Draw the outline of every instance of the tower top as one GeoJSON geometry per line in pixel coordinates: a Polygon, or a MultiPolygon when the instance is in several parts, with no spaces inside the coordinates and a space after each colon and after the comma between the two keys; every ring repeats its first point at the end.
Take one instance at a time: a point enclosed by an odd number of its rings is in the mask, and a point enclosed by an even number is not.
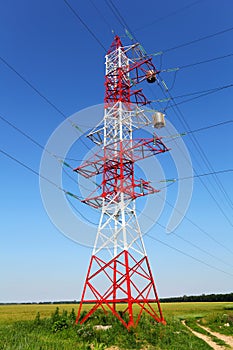
{"type": "Polygon", "coordinates": [[[114,39],[107,53],[108,54],[123,46],[119,36],[116,35],[114,38],[114,39]]]}

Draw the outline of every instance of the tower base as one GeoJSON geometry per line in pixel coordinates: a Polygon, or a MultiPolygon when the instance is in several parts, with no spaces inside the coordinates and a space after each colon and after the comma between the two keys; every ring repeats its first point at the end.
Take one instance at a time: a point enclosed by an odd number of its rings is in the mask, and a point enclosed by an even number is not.
{"type": "Polygon", "coordinates": [[[95,255],[92,255],[79,307],[76,322],[81,324],[85,322],[96,310],[100,308],[106,313],[109,311],[118,318],[121,323],[128,329],[131,327],[136,327],[143,313],[147,313],[157,322],[166,323],[163,317],[161,308],[151,270],[149,264],[147,256],[142,257],[138,261],[126,250],[124,250],[111,260],[107,262],[95,255]],[[81,319],[81,313],[84,304],[93,304],[88,312],[81,319]]]}

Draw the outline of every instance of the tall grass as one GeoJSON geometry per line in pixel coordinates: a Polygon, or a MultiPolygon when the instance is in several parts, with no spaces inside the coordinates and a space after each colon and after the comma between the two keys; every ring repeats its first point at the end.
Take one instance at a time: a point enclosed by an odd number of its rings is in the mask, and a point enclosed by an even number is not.
{"type": "Polygon", "coordinates": [[[75,314],[74,310],[68,311],[60,311],[57,307],[49,318],[42,318],[38,312],[33,320],[25,321],[19,321],[6,325],[1,324],[0,329],[0,350],[28,350],[64,350],[76,349],[95,350],[103,350],[115,345],[119,349],[138,349],[171,350],[186,350],[192,349],[206,350],[211,348],[199,338],[197,338],[182,325],[178,318],[170,317],[167,318],[167,326],[157,323],[149,316],[143,315],[137,328],[129,331],[114,317],[110,314],[106,316],[103,312],[99,311],[95,312],[89,320],[83,325],[75,325],[75,314]],[[97,324],[110,324],[112,327],[106,330],[96,330],[93,326],[97,324]]]}

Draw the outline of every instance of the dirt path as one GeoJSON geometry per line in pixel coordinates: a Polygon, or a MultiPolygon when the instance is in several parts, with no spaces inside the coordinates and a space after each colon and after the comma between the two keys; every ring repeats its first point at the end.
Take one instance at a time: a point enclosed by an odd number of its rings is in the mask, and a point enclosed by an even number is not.
{"type": "Polygon", "coordinates": [[[200,327],[207,331],[211,334],[222,340],[231,347],[232,350],[233,348],[233,336],[229,336],[221,334],[222,333],[215,332],[206,327],[202,326],[203,325],[198,324],[200,327]]]}
{"type": "Polygon", "coordinates": [[[183,325],[187,328],[197,337],[205,341],[208,345],[212,347],[212,349],[217,350],[226,350],[226,348],[225,346],[221,346],[217,344],[209,337],[205,335],[200,333],[193,330],[188,326],[186,325],[185,320],[183,320],[181,321],[183,325]]]}

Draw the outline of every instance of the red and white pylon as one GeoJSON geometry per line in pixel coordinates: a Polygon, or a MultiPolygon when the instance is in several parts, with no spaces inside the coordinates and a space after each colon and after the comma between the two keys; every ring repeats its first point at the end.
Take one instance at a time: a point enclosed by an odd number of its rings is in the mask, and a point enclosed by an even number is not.
{"type": "Polygon", "coordinates": [[[74,170],[87,178],[102,174],[101,192],[99,187],[87,198],[83,202],[95,208],[102,209],[96,238],[79,307],[77,318],[77,323],[84,323],[99,307],[105,311],[111,311],[127,328],[135,327],[138,323],[143,312],[149,313],[157,322],[165,323],[162,313],[154,281],[145,248],[135,209],[135,200],[139,197],[157,192],[148,181],[135,179],[135,163],[144,158],[168,151],[162,140],[154,134],[151,138],[133,138],[133,131],[151,123],[142,107],[149,103],[141,89],[133,90],[132,88],[143,81],[154,82],[158,73],[152,62],[152,58],[143,58],[139,44],[123,47],[120,38],[116,36],[106,56],[105,97],[105,105],[103,121],[89,133],[88,137],[95,143],[100,146],[100,151],[74,170]],[[82,319],[81,312],[85,303],[93,303],[91,308],[82,319]],[[135,311],[134,305],[138,305],[135,311]]]}

